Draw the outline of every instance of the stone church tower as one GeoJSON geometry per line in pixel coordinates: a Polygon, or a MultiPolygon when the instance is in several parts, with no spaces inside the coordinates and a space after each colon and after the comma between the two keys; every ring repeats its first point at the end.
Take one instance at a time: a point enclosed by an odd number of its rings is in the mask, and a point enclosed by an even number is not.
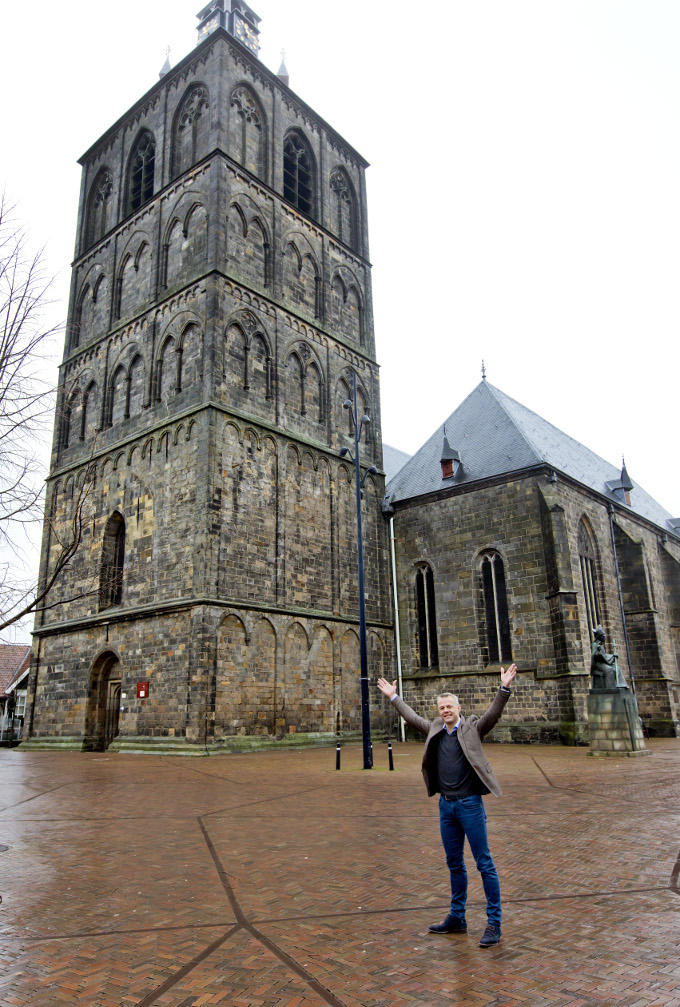
{"type": "MultiPolygon", "coordinates": [[[[85,153],[66,342],[60,376],[40,575],[45,584],[75,522],[83,536],[77,552],[36,619],[27,746],[132,750],[213,751],[360,727],[356,522],[352,465],[338,456],[341,447],[352,444],[346,400],[357,372],[359,413],[372,417],[361,450],[361,465],[379,469],[366,480],[363,507],[370,675],[389,673],[392,645],[386,534],[380,508],[383,492],[378,368],[375,359],[364,174],[367,164],[351,146],[258,59],[258,18],[243,0],[213,0],[199,15],[199,43],[85,153]]],[[[373,724],[379,727],[385,712],[374,705],[373,724]]]]}

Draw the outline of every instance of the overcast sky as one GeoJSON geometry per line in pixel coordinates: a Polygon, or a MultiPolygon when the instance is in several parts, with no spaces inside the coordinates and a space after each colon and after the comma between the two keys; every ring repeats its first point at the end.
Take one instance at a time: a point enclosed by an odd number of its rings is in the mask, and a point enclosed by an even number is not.
{"type": "MultiPolygon", "coordinates": [[[[292,88],[366,157],[378,359],[381,366],[383,439],[412,454],[480,381],[482,358],[492,383],[618,466],[624,453],[629,474],[670,511],[680,517],[680,481],[676,454],[680,307],[680,3],[673,0],[438,0],[418,5],[402,0],[362,0],[354,5],[304,0],[260,0],[252,5],[261,18],[261,59],[276,72],[284,48],[292,88]]],[[[187,0],[117,0],[116,4],[35,0],[30,5],[4,4],[0,20],[0,82],[4,112],[0,180],[35,245],[45,245],[48,269],[56,275],[54,317],[65,318],[80,180],[77,158],[156,81],[168,45],[173,66],[195,46],[198,3],[187,0]]]]}

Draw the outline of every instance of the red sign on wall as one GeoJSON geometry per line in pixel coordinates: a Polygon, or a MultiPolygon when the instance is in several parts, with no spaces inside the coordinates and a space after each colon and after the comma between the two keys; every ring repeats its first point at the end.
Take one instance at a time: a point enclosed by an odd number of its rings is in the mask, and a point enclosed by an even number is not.
{"type": "Polygon", "coordinates": [[[149,694],[149,681],[137,681],[137,698],[140,699],[148,698],[149,694]]]}

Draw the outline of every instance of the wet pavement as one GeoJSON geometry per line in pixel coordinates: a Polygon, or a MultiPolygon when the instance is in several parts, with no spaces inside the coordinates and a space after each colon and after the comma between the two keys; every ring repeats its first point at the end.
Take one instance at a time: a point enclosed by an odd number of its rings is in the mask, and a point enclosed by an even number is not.
{"type": "Polygon", "coordinates": [[[486,921],[480,879],[471,864],[467,936],[433,936],[426,927],[446,915],[448,875],[439,839],[436,800],[428,801],[420,773],[420,745],[395,746],[395,772],[388,772],[386,746],[376,746],[374,771],[362,771],[361,747],[343,749],[342,772],[336,772],[333,748],[192,759],[123,755],[0,751],[0,863],[0,1003],[5,1007],[205,1007],[278,1007],[436,1005],[495,1007],[610,1005],[680,1007],[680,739],[651,741],[649,757],[593,760],[584,749],[537,746],[486,745],[505,796],[486,799],[491,847],[501,878],[504,919],[501,945],[484,951],[477,946],[486,921]]]}

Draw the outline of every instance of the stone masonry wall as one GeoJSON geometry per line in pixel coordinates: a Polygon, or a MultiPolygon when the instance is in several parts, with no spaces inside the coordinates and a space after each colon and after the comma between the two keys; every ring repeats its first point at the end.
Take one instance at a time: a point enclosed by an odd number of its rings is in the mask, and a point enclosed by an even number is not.
{"type": "MultiPolygon", "coordinates": [[[[361,464],[382,466],[378,369],[375,363],[363,161],[351,147],[238,44],[218,31],[161,80],[84,155],[76,257],[58,399],[41,568],[44,583],[75,517],[83,520],[82,546],[36,626],[33,735],[91,734],[93,696],[105,678],[121,681],[120,737],[183,737],[196,744],[237,734],[353,730],[357,727],[357,565],[353,470],[337,453],[352,442],[344,402],[350,394],[352,368],[358,375],[358,410],[372,417],[360,448],[361,464]],[[283,144],[292,130],[311,155],[313,201],[307,214],[283,198],[283,144]],[[125,542],[119,561],[120,595],[102,601],[102,576],[114,554],[110,525],[125,542]],[[141,205],[136,205],[134,166],[140,149],[153,169],[141,205]],[[131,686],[149,680],[150,697],[132,702],[131,686]]],[[[380,506],[385,483],[380,475],[366,480],[363,511],[371,674],[388,674],[392,656],[386,537],[380,506]]]]}
{"type": "MultiPolygon", "coordinates": [[[[485,664],[483,600],[480,595],[477,572],[482,552],[494,549],[502,557],[506,579],[513,659],[520,668],[514,697],[504,719],[515,736],[584,738],[589,685],[590,643],[578,549],[580,526],[585,523],[597,549],[596,576],[599,608],[609,650],[616,640],[621,670],[630,679],[607,502],[569,482],[557,481],[548,473],[513,479],[432,500],[414,500],[398,507],[395,516],[402,658],[406,696],[422,713],[444,689],[460,694],[468,709],[486,706],[497,686],[498,666],[485,664]],[[426,562],[434,574],[439,659],[438,668],[420,668],[415,587],[416,568],[426,562]]],[[[624,549],[619,548],[619,562],[628,590],[626,612],[629,636],[634,641],[633,670],[641,716],[651,732],[672,733],[677,713],[677,667],[670,628],[677,614],[667,582],[673,578],[676,548],[631,513],[617,507],[615,519],[634,543],[635,565],[624,549]],[[644,595],[644,611],[633,603],[644,595]]]]}

